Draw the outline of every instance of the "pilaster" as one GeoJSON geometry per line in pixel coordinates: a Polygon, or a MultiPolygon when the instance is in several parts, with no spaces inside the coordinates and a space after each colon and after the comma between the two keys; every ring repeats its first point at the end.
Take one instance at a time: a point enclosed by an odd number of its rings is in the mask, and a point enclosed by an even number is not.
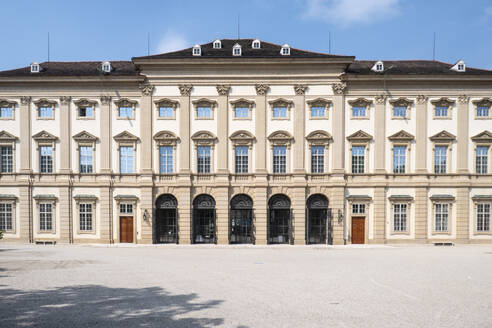
{"type": "Polygon", "coordinates": [[[72,203],[71,194],[71,186],[67,184],[59,187],[59,205],[60,224],[59,229],[60,235],[59,242],[64,243],[71,243],[73,240],[73,215],[71,210],[72,206],[71,201],[72,203]]]}
{"type": "Polygon", "coordinates": [[[141,222],[140,239],[137,238],[137,243],[146,244],[151,244],[153,241],[153,220],[152,216],[153,210],[153,189],[151,184],[141,187],[140,188],[140,218],[141,222]]]}
{"type": "Polygon", "coordinates": [[[20,173],[26,174],[30,174],[32,172],[31,157],[32,128],[31,121],[32,114],[31,111],[31,96],[23,96],[20,100],[20,117],[19,119],[22,124],[22,129],[20,129],[20,173]]]}
{"type": "MultiPolygon", "coordinates": [[[[373,238],[372,243],[384,243],[386,237],[385,233],[386,221],[386,195],[384,187],[374,187],[374,198],[373,202],[374,206],[373,229],[373,238]]],[[[365,223],[368,224],[368,222],[365,223]]]]}
{"type": "Polygon", "coordinates": [[[216,203],[216,221],[217,227],[216,231],[217,235],[217,244],[229,244],[229,202],[228,187],[214,187],[214,196],[216,203]]]}
{"type": "Polygon", "coordinates": [[[111,106],[111,96],[101,96],[100,99],[101,104],[100,115],[100,152],[101,156],[100,163],[100,172],[104,174],[109,174],[112,172],[111,163],[111,158],[112,150],[111,143],[112,138],[111,133],[112,133],[111,106]]]}
{"type": "Polygon", "coordinates": [[[269,86],[265,84],[256,84],[255,86],[257,95],[255,98],[255,126],[256,142],[255,147],[256,151],[255,156],[255,173],[266,174],[267,170],[266,162],[267,158],[266,137],[267,112],[266,97],[267,91],[268,93],[269,86]]]}
{"type": "Polygon", "coordinates": [[[228,123],[229,125],[228,115],[229,111],[228,100],[228,96],[230,89],[230,85],[217,85],[216,87],[219,95],[218,99],[217,120],[217,126],[219,127],[217,130],[217,136],[218,140],[217,145],[217,174],[228,174],[228,134],[229,130],[228,123]]]}
{"type": "Polygon", "coordinates": [[[343,245],[345,240],[345,232],[346,230],[345,225],[347,224],[348,220],[347,214],[345,212],[345,187],[333,187],[331,191],[331,195],[329,199],[331,204],[332,212],[332,239],[334,245],[343,245]]]}
{"type": "Polygon", "coordinates": [[[456,243],[469,243],[470,241],[469,236],[470,222],[469,218],[470,214],[470,193],[468,187],[457,187],[456,190],[457,191],[456,204],[457,208],[456,213],[456,243]]]}
{"type": "Polygon", "coordinates": [[[469,157],[469,118],[469,97],[465,95],[458,96],[457,115],[457,125],[458,123],[457,132],[457,173],[469,173],[468,161],[469,157]]]}
{"type": "Polygon", "coordinates": [[[192,236],[191,235],[191,223],[192,217],[191,196],[190,187],[177,187],[176,190],[176,197],[178,201],[178,244],[190,244],[192,236]]]}
{"type": "Polygon", "coordinates": [[[428,191],[426,187],[415,187],[415,201],[414,205],[415,221],[415,239],[417,243],[427,243],[427,236],[428,218],[428,200],[428,191]]]}
{"type": "Polygon", "coordinates": [[[255,245],[267,245],[267,220],[268,216],[267,211],[268,195],[266,186],[256,186],[254,190],[254,219],[255,241],[255,245]]]}
{"type": "Polygon", "coordinates": [[[100,213],[99,225],[100,231],[100,238],[102,242],[107,243],[114,243],[112,232],[113,213],[112,208],[113,204],[112,202],[113,200],[111,194],[111,187],[101,187],[100,190],[100,201],[99,199],[100,213]]]}
{"type": "Polygon", "coordinates": [[[418,95],[416,101],[416,139],[416,148],[415,152],[416,160],[416,173],[424,174],[428,172],[427,165],[427,146],[428,142],[427,133],[428,118],[427,111],[427,107],[428,97],[424,95],[418,95]]]}
{"type": "Polygon", "coordinates": [[[294,86],[294,90],[296,95],[294,97],[294,123],[294,143],[293,150],[295,155],[294,157],[293,174],[306,174],[305,165],[305,92],[308,86],[299,84],[294,86]]]}
{"type": "Polygon", "coordinates": [[[71,102],[71,96],[61,96],[60,99],[60,149],[59,153],[60,159],[60,167],[59,172],[63,174],[70,174],[71,172],[71,110],[70,106],[71,102]]]}
{"type": "Polygon", "coordinates": [[[19,187],[19,199],[16,205],[16,211],[19,211],[20,229],[19,233],[20,237],[20,241],[25,242],[33,242],[32,212],[30,188],[29,185],[19,187]]]}
{"type": "Polygon", "coordinates": [[[145,175],[152,174],[152,156],[153,152],[152,147],[152,126],[153,118],[152,101],[152,97],[154,86],[149,84],[145,84],[140,86],[142,93],[140,108],[140,127],[141,151],[140,153],[141,173],[145,175]]]}
{"type": "Polygon", "coordinates": [[[386,142],[385,138],[386,124],[386,95],[382,94],[375,97],[375,111],[374,115],[375,121],[374,135],[375,143],[374,147],[375,165],[375,173],[386,174],[385,163],[385,146],[386,142]]]}
{"type": "Polygon", "coordinates": [[[189,175],[191,171],[190,154],[190,136],[190,96],[192,88],[193,88],[191,84],[183,84],[178,86],[181,94],[180,101],[180,118],[179,123],[180,139],[181,143],[179,149],[180,160],[179,162],[180,164],[178,173],[181,174],[188,175],[184,178],[189,179],[189,175]]]}
{"type": "Polygon", "coordinates": [[[294,218],[293,227],[293,236],[295,245],[306,245],[306,188],[295,187],[291,189],[293,192],[293,220],[294,218]]]}
{"type": "Polygon", "coordinates": [[[344,94],[347,86],[345,82],[332,84],[334,94],[333,99],[332,131],[333,133],[333,152],[332,161],[333,173],[338,174],[343,174],[345,170],[344,166],[345,158],[345,99],[344,94]]]}

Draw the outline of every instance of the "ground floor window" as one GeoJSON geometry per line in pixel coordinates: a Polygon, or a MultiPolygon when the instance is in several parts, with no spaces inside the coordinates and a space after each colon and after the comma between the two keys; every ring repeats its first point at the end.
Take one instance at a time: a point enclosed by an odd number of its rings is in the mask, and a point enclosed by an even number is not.
{"type": "Polygon", "coordinates": [[[477,231],[480,232],[486,232],[490,231],[490,212],[491,204],[477,204],[477,231]]]}
{"type": "Polygon", "coordinates": [[[439,231],[440,232],[444,231],[448,231],[449,208],[449,204],[445,204],[437,203],[438,204],[434,204],[434,215],[435,231],[439,231]]]}
{"type": "Polygon", "coordinates": [[[42,231],[48,231],[52,230],[53,224],[53,214],[52,209],[53,211],[53,205],[50,203],[40,203],[39,206],[39,229],[42,231]]]}
{"type": "Polygon", "coordinates": [[[93,204],[91,203],[80,203],[79,206],[79,230],[82,231],[92,231],[93,227],[93,204]]]}
{"type": "Polygon", "coordinates": [[[393,204],[393,230],[396,232],[405,232],[407,229],[407,214],[408,205],[406,204],[393,204]]]}
{"type": "Polygon", "coordinates": [[[5,231],[12,230],[13,228],[13,217],[12,204],[10,203],[0,203],[0,229],[1,231],[5,231]]]}

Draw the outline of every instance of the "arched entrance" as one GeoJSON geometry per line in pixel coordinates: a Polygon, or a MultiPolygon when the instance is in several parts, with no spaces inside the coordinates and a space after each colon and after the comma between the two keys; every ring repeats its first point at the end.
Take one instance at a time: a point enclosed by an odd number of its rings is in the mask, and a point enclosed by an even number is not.
{"type": "Polygon", "coordinates": [[[328,199],[323,194],[314,194],[308,198],[307,203],[306,228],[307,238],[307,244],[320,244],[331,243],[330,215],[330,211],[328,208],[328,199]]]}
{"type": "Polygon", "coordinates": [[[169,194],[163,194],[158,197],[156,201],[156,243],[178,243],[177,226],[177,200],[173,195],[169,194]]]}
{"type": "Polygon", "coordinates": [[[249,244],[254,243],[253,226],[253,201],[247,194],[238,194],[231,199],[230,204],[230,244],[249,244]]]}
{"type": "Polygon", "coordinates": [[[193,220],[192,229],[193,229],[192,234],[193,237],[192,242],[196,244],[203,243],[216,243],[216,224],[215,201],[213,197],[209,195],[205,194],[201,194],[196,197],[193,202],[193,213],[192,222],[193,220]]]}
{"type": "Polygon", "coordinates": [[[291,203],[289,198],[283,194],[276,194],[271,197],[268,204],[268,244],[288,244],[293,242],[292,234],[291,203]]]}

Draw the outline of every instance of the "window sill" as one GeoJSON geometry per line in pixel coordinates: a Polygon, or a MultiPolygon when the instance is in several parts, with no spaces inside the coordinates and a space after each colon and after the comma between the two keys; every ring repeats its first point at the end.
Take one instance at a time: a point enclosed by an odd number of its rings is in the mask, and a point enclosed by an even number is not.
{"type": "Polygon", "coordinates": [[[233,117],[233,119],[231,120],[236,121],[251,121],[252,119],[251,117],[239,118],[233,117]]]}
{"type": "Polygon", "coordinates": [[[287,117],[285,118],[272,117],[271,120],[274,121],[288,121],[291,119],[287,117]]]}
{"type": "Polygon", "coordinates": [[[438,117],[434,116],[433,119],[434,120],[452,120],[452,117],[438,117]]]}
{"type": "Polygon", "coordinates": [[[41,117],[37,117],[36,120],[55,120],[55,118],[54,117],[48,118],[41,117]]]}
{"type": "Polygon", "coordinates": [[[432,235],[449,235],[452,233],[449,231],[437,231],[433,230],[432,233],[432,235]]]}
{"type": "Polygon", "coordinates": [[[195,120],[213,120],[215,119],[211,117],[209,118],[200,118],[196,117],[195,120]]]}
{"type": "Polygon", "coordinates": [[[174,117],[159,117],[158,115],[157,120],[176,120],[176,118],[174,117]]]}
{"type": "Polygon", "coordinates": [[[408,231],[393,231],[392,230],[391,235],[410,235],[410,232],[408,231]]]}
{"type": "Polygon", "coordinates": [[[349,119],[354,120],[369,120],[370,118],[366,116],[367,117],[352,117],[349,119]]]}
{"type": "Polygon", "coordinates": [[[391,120],[408,120],[411,118],[407,117],[393,116],[392,115],[391,120]]]}
{"type": "Polygon", "coordinates": [[[475,116],[475,120],[492,120],[492,117],[490,116],[485,117],[475,116]]]}
{"type": "Polygon", "coordinates": [[[0,120],[8,121],[9,120],[15,120],[15,118],[13,117],[0,117],[0,120]]]}
{"type": "Polygon", "coordinates": [[[115,119],[120,120],[135,120],[135,117],[119,117],[119,116],[115,119]]]}
{"type": "Polygon", "coordinates": [[[77,117],[77,120],[95,120],[95,118],[93,117],[77,117]]]}
{"type": "Polygon", "coordinates": [[[327,117],[310,117],[309,120],[329,120],[329,118],[327,117]]]}

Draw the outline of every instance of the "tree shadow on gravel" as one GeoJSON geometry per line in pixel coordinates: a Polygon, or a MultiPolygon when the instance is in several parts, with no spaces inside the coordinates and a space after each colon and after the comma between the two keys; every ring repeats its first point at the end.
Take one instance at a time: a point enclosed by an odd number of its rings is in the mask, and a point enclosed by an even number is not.
{"type": "Polygon", "coordinates": [[[193,327],[215,327],[223,324],[225,319],[201,317],[200,313],[192,313],[216,307],[223,302],[219,300],[198,301],[198,295],[193,293],[180,295],[171,294],[159,287],[134,289],[128,288],[111,288],[95,285],[84,285],[58,288],[49,290],[24,291],[13,289],[0,288],[0,327],[193,327]]]}

